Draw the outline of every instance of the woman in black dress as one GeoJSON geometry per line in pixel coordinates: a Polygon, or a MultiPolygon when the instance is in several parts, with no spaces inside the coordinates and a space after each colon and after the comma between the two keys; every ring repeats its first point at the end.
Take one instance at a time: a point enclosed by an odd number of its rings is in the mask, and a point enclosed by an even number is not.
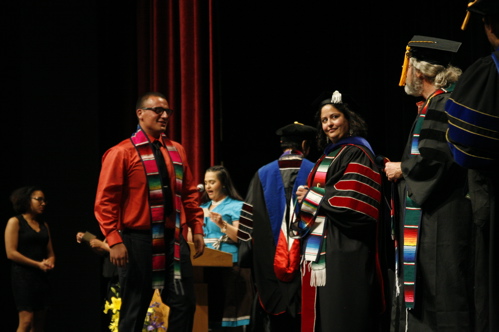
{"type": "Polygon", "coordinates": [[[24,331],[38,332],[43,331],[46,313],[50,300],[49,282],[47,272],[54,269],[55,257],[48,225],[40,218],[46,206],[45,195],[41,189],[33,186],[16,189],[10,197],[16,216],[9,218],[5,231],[5,242],[7,258],[12,262],[11,272],[13,295],[19,315],[19,324],[17,332],[24,331]]]}

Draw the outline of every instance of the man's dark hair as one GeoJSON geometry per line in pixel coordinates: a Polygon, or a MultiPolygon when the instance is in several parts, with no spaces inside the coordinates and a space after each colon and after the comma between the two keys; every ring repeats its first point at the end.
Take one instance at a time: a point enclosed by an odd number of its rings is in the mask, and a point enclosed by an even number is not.
{"type": "Polygon", "coordinates": [[[148,92],[139,97],[136,104],[136,109],[139,109],[143,107],[143,104],[149,97],[154,96],[165,99],[166,101],[166,98],[162,93],[158,92],[148,92]]]}
{"type": "Polygon", "coordinates": [[[498,37],[499,39],[499,14],[490,14],[492,15],[487,15],[483,17],[483,22],[486,24],[491,26],[493,32],[497,39],[498,37]]]}
{"type": "Polygon", "coordinates": [[[303,152],[303,149],[302,144],[303,140],[297,141],[299,140],[294,141],[290,140],[282,140],[280,144],[283,151],[290,149],[297,150],[303,152]]]}

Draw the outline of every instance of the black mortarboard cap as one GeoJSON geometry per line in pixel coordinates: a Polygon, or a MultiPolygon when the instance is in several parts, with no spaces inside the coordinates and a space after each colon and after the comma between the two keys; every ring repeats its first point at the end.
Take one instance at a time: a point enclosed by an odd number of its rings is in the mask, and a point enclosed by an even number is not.
{"type": "Polygon", "coordinates": [[[499,1],[495,0],[479,0],[472,2],[469,4],[468,11],[482,15],[490,15],[499,14],[499,1]]]}
{"type": "Polygon", "coordinates": [[[462,43],[454,41],[432,37],[416,35],[409,41],[408,45],[410,48],[410,53],[411,57],[414,57],[421,61],[425,61],[434,64],[447,66],[450,62],[454,53],[458,51],[462,43]]]}
{"type": "Polygon", "coordinates": [[[449,65],[453,56],[459,49],[462,43],[450,40],[426,36],[416,35],[408,42],[406,49],[406,53],[404,61],[400,83],[401,86],[405,85],[405,80],[407,72],[409,58],[413,57],[420,61],[425,61],[432,64],[445,66],[449,65]]]}
{"type": "Polygon", "coordinates": [[[470,17],[470,13],[474,13],[482,16],[493,15],[499,14],[499,0],[476,0],[468,4],[467,13],[461,28],[463,30],[465,30],[467,26],[470,17]]]}
{"type": "Polygon", "coordinates": [[[280,128],[276,132],[277,135],[281,136],[281,140],[286,141],[288,140],[293,141],[299,141],[313,139],[316,137],[317,131],[315,128],[295,121],[293,124],[290,124],[280,128]]]}

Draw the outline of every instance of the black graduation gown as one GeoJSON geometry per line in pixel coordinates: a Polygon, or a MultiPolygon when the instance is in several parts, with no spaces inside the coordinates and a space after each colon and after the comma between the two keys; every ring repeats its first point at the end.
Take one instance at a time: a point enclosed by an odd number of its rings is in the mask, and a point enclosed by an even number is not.
{"type": "Polygon", "coordinates": [[[447,118],[443,108],[450,94],[445,93],[435,96],[431,100],[421,129],[418,146],[420,155],[411,155],[412,131],[402,158],[401,166],[404,178],[399,184],[399,200],[402,206],[398,212],[399,220],[396,230],[399,248],[398,277],[400,293],[397,297],[395,288],[392,312],[392,331],[405,331],[406,324],[402,269],[403,221],[406,194],[422,208],[422,217],[420,223],[416,267],[415,308],[411,310],[408,321],[408,331],[419,331],[423,332],[434,331],[470,331],[473,324],[472,279],[473,258],[472,253],[472,229],[471,204],[468,197],[467,174],[466,170],[455,163],[445,138],[447,118]]]}
{"type": "MultiPolygon", "coordinates": [[[[282,281],[276,276],[275,267],[276,243],[274,230],[276,222],[279,222],[279,228],[282,219],[271,221],[265,195],[271,195],[269,192],[264,192],[264,187],[261,180],[259,172],[269,168],[273,162],[262,167],[254,176],[250,184],[241,215],[238,236],[243,240],[239,241],[240,264],[247,267],[251,267],[257,291],[258,308],[263,307],[264,313],[260,313],[260,317],[257,311],[252,318],[252,329],[259,332],[270,329],[272,327],[262,325],[262,320],[267,321],[268,317],[272,317],[270,324],[278,319],[281,323],[279,330],[285,328],[284,324],[291,324],[287,330],[300,329],[299,316],[301,305],[301,282],[299,270],[297,270],[293,278],[288,281],[282,281]]],[[[298,185],[305,185],[307,176],[314,164],[301,156],[293,155],[284,156],[280,157],[280,166],[277,172],[281,175],[281,180],[275,180],[291,195],[295,192],[298,185]],[[299,184],[297,178],[302,178],[303,182],[299,184]],[[287,162],[282,159],[288,158],[287,162]]],[[[276,194],[272,189],[272,194],[276,194]]]]}
{"type": "MultiPolygon", "coordinates": [[[[381,331],[384,302],[383,286],[384,282],[379,267],[377,239],[379,223],[381,216],[382,194],[382,179],[373,155],[364,147],[353,145],[344,145],[327,171],[324,197],[320,204],[317,214],[326,216],[326,242],[325,263],[326,271],[325,286],[309,287],[310,281],[309,263],[302,268],[303,307],[302,320],[302,331],[320,331],[324,332],[347,331],[369,332],[381,331]],[[366,172],[361,174],[360,169],[366,172]]],[[[310,188],[318,186],[312,182],[315,173],[311,173],[308,184],[310,188]]]]}
{"type": "Polygon", "coordinates": [[[499,66],[493,61],[493,55],[499,60],[499,48],[494,53],[486,57],[479,59],[466,70],[458,81],[450,99],[446,104],[446,111],[449,117],[449,129],[447,135],[454,157],[457,163],[469,169],[469,182],[474,222],[476,227],[475,242],[475,304],[476,308],[475,331],[499,331],[499,305],[496,300],[499,296],[499,244],[496,238],[498,230],[499,215],[497,211],[499,204],[499,177],[497,170],[499,163],[499,66]]]}

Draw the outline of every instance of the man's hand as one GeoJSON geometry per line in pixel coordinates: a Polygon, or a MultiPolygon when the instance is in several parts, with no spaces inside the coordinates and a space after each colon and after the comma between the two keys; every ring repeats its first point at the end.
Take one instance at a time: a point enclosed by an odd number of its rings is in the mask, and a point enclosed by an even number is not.
{"type": "Polygon", "coordinates": [[[387,162],[385,165],[384,171],[389,181],[395,182],[400,179],[403,178],[403,174],[401,170],[401,163],[399,162],[387,162]]]}
{"type": "Polygon", "coordinates": [[[193,237],[193,241],[195,248],[196,252],[193,257],[193,258],[197,258],[203,255],[205,247],[204,239],[202,234],[194,234],[193,237]]]}
{"type": "Polygon", "coordinates": [[[127,262],[128,264],[128,255],[126,247],[123,243],[120,243],[115,245],[110,248],[110,259],[111,263],[118,267],[124,267],[127,262]]]}

